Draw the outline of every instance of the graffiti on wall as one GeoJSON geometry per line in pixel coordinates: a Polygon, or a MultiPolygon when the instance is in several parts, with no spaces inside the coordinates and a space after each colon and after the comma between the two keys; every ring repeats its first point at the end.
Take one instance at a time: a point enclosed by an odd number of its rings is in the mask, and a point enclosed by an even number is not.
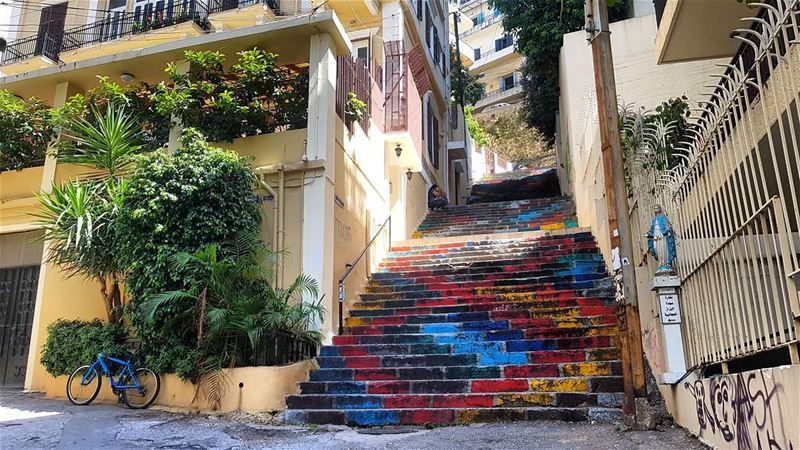
{"type": "Polygon", "coordinates": [[[720,436],[725,442],[734,443],[739,450],[795,450],[794,444],[787,438],[788,426],[784,417],[788,407],[797,407],[782,403],[784,391],[781,385],[765,375],[764,371],[757,371],[685,382],[684,387],[692,394],[695,400],[697,417],[700,429],[699,434],[709,433],[720,436]]]}
{"type": "Polygon", "coordinates": [[[350,244],[352,240],[352,236],[351,227],[343,222],[338,218],[336,218],[334,228],[336,243],[345,245],[350,244]]]}

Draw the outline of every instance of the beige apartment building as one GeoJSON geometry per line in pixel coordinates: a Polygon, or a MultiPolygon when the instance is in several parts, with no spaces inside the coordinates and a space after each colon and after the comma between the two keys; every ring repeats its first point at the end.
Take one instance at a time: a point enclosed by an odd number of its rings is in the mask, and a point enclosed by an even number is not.
{"type": "MultiPolygon", "coordinates": [[[[23,98],[37,97],[56,107],[72,96],[95,87],[99,75],[121,83],[140,82],[155,84],[166,79],[163,69],[168,62],[181,62],[185,50],[220,50],[232,60],[237,52],[256,47],[278,54],[278,64],[288,70],[307,71],[309,82],[307,125],[303,128],[245,137],[218,145],[253,158],[253,166],[266,187],[264,191],[262,237],[274,247],[285,250],[281,280],[292,280],[300,271],[320,281],[327,315],[321,329],[327,342],[334,335],[339,307],[346,309],[391,241],[407,239],[427,212],[426,191],[434,183],[443,187],[451,199],[465,198],[469,179],[461,175],[469,165],[467,152],[451,144],[451,121],[459,120],[450,107],[448,4],[445,0],[332,0],[321,2],[298,0],[70,0],[62,2],[33,0],[13,3],[11,33],[1,47],[0,86],[23,98]],[[364,119],[349,127],[344,121],[345,103],[351,91],[368,106],[364,119]],[[344,303],[339,304],[338,284],[341,276],[374,236],[377,240],[346,279],[344,303]]],[[[66,279],[58,268],[44,262],[42,243],[33,243],[41,233],[30,214],[38,208],[34,193],[49,190],[53,184],[88,175],[83,168],[59,163],[50,155],[41,164],[21,170],[0,172],[0,272],[8,288],[0,305],[4,340],[12,344],[3,347],[0,356],[0,385],[61,392],[64,388],[47,374],[38,361],[48,325],[59,318],[86,319],[104,316],[96,289],[79,279],[66,279]]],[[[268,374],[287,389],[308,372],[295,369],[282,375],[268,374]]],[[[270,395],[282,402],[284,392],[275,393],[266,388],[246,395],[270,395]]]]}
{"type": "MultiPolygon", "coordinates": [[[[501,13],[490,6],[488,0],[451,0],[451,8],[459,11],[459,43],[461,56],[470,73],[481,77],[480,81],[486,85],[486,95],[474,105],[473,115],[477,118],[483,116],[519,107],[522,99],[521,73],[524,57],[515,51],[515,41],[513,36],[504,32],[501,13]]],[[[484,149],[473,154],[474,165],[473,175],[478,177],[482,174],[509,171],[512,165],[490,149],[484,149]]],[[[456,40],[453,35],[450,40],[456,40]]]]}

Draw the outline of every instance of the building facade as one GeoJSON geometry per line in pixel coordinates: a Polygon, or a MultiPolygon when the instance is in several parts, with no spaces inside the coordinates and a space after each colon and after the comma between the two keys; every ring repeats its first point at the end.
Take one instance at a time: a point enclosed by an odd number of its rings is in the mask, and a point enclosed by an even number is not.
{"type": "MultiPolygon", "coordinates": [[[[458,38],[461,57],[470,74],[479,76],[486,89],[485,96],[474,105],[473,116],[478,118],[518,108],[523,99],[521,81],[521,73],[524,57],[515,51],[515,38],[504,31],[501,12],[490,7],[488,0],[463,0],[451,2],[453,9],[459,12],[458,38]]],[[[473,153],[473,177],[478,178],[486,174],[499,173],[511,170],[512,165],[491,149],[474,148],[473,153]]],[[[454,42],[457,36],[453,35],[450,40],[454,42]]],[[[450,27],[453,32],[456,27],[450,27]]]]}
{"type": "MultiPolygon", "coordinates": [[[[796,106],[798,99],[797,1],[781,0],[756,4],[662,0],[654,2],[654,13],[610,24],[617,90],[622,109],[651,111],[668,98],[686,96],[692,113],[668,160],[658,157],[665,128],[640,122],[640,135],[648,136],[632,147],[625,160],[629,191],[628,205],[634,245],[633,264],[636,269],[639,310],[644,352],[674,421],[716,448],[799,448],[797,404],[800,398],[798,270],[800,163],[797,141],[800,119],[796,106]],[[666,213],[667,233],[674,237],[674,274],[661,272],[665,260],[656,260],[648,248],[648,237],[653,235],[656,211],[666,213]],[[661,291],[666,283],[675,291],[661,291]]],[[[565,35],[560,61],[561,87],[558,152],[563,190],[574,195],[580,225],[591,226],[610,268],[613,263],[591,54],[583,31],[565,35]]]]}
{"type": "MultiPolygon", "coordinates": [[[[278,284],[304,273],[320,281],[327,313],[321,328],[327,342],[336,332],[336,317],[365,282],[391,240],[407,239],[427,212],[426,192],[433,183],[442,186],[450,198],[464,198],[469,179],[453,177],[468,167],[468,153],[451,152],[451,118],[448,43],[448,3],[442,0],[357,1],[253,0],[71,0],[59,3],[31,1],[13,5],[10,30],[0,62],[0,86],[23,98],[38,97],[53,106],[62,105],[69,97],[96,87],[98,75],[120,83],[143,82],[153,85],[167,79],[163,69],[168,62],[181,63],[185,50],[221,50],[232,60],[237,52],[256,47],[277,54],[280,67],[309,72],[307,127],[245,137],[217,145],[250,157],[264,189],[262,238],[274,248],[285,250],[278,284]],[[351,92],[368,105],[364,119],[352,125],[345,122],[345,105],[351,92]],[[345,302],[339,303],[339,278],[375,235],[377,239],[344,282],[345,302]],[[391,227],[383,226],[391,216],[391,227]]],[[[38,207],[33,193],[50,190],[53,184],[88,175],[85,170],[47,157],[41,164],[18,171],[0,172],[0,272],[10,281],[1,307],[12,350],[0,356],[5,385],[45,391],[54,383],[38,361],[48,325],[59,318],[86,319],[103,316],[97,289],[80,279],[66,278],[59,268],[45,262],[46,245],[34,239],[42,234],[30,214],[38,207]]]]}

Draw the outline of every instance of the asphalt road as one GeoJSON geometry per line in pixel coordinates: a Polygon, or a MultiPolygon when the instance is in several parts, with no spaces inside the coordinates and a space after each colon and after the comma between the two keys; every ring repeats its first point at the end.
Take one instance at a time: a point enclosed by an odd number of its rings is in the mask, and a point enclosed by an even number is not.
{"type": "Polygon", "coordinates": [[[435,449],[439,450],[494,449],[585,449],[590,450],[613,449],[677,449],[686,450],[707,448],[696,439],[677,428],[643,432],[621,430],[617,425],[607,423],[519,422],[428,429],[422,428],[360,429],[342,427],[302,427],[275,425],[269,415],[254,415],[237,413],[221,415],[190,414],[154,409],[135,411],[120,405],[97,404],[86,407],[76,407],[59,400],[47,400],[37,396],[0,390],[0,449],[115,449],[148,448],[203,449],[234,449],[257,448],[282,449],[435,449]]]}

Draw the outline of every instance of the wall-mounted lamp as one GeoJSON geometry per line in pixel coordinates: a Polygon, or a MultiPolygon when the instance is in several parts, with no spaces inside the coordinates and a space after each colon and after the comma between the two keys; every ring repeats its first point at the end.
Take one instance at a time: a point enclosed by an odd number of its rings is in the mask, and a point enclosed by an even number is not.
{"type": "Polygon", "coordinates": [[[396,154],[398,158],[400,157],[402,152],[402,148],[399,143],[398,143],[394,149],[396,154]]]}
{"type": "Polygon", "coordinates": [[[406,176],[409,182],[410,181],[411,181],[413,176],[413,172],[409,169],[407,169],[406,176]]]}
{"type": "Polygon", "coordinates": [[[123,73],[120,76],[120,78],[123,82],[128,83],[129,83],[135,80],[135,76],[133,74],[127,73],[123,73]]]}

